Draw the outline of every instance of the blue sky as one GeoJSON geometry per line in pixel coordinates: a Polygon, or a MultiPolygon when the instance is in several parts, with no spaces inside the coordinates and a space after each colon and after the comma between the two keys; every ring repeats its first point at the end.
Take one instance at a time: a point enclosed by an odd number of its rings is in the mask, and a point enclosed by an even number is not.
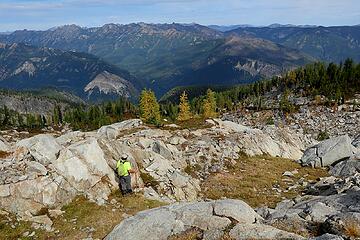
{"type": "Polygon", "coordinates": [[[0,31],[11,31],[17,29],[46,29],[56,26],[67,24],[76,24],[87,27],[94,26],[99,26],[109,22],[120,23],[140,22],[161,23],[170,23],[174,22],[189,23],[195,22],[206,25],[213,24],[224,25],[239,24],[268,25],[272,23],[311,24],[328,26],[333,25],[353,25],[360,24],[360,0],[354,0],[98,0],[97,0],[0,0],[0,31]]]}

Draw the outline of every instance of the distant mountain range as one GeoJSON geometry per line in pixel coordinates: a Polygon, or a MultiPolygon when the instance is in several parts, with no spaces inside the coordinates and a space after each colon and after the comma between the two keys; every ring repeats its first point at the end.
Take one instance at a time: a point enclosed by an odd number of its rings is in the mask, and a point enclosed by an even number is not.
{"type": "Polygon", "coordinates": [[[320,60],[330,62],[339,62],[343,61],[347,58],[352,58],[356,61],[360,61],[360,26],[345,26],[341,27],[250,27],[240,28],[226,32],[227,35],[246,36],[261,38],[292,48],[297,49],[312,56],[313,57],[320,60]]]}
{"type": "Polygon", "coordinates": [[[55,28],[45,31],[30,31],[26,30],[16,31],[9,35],[0,36],[0,41],[11,43],[17,43],[21,42],[39,47],[47,47],[69,51],[86,52],[97,56],[128,71],[142,81],[143,85],[155,89],[158,95],[162,95],[172,88],[181,85],[206,85],[215,83],[219,85],[236,84],[254,81],[264,77],[280,74],[287,69],[304,64],[312,59],[297,51],[283,47],[268,41],[250,37],[242,38],[227,37],[223,32],[217,31],[201,25],[193,24],[186,25],[180,24],[151,24],[139,23],[126,25],[110,24],[95,28],[84,28],[74,25],[69,25],[55,28]]]}
{"type": "Polygon", "coordinates": [[[52,87],[71,92],[84,99],[89,100],[94,100],[114,97],[119,96],[133,97],[137,95],[137,89],[133,86],[137,84],[136,79],[127,72],[103,61],[96,57],[86,53],[71,52],[47,48],[41,48],[15,43],[10,45],[0,44],[0,87],[18,90],[24,90],[39,89],[47,87],[52,87]]]}
{"type": "Polygon", "coordinates": [[[232,25],[208,25],[209,28],[213,29],[218,31],[225,32],[233,30],[240,28],[257,27],[261,28],[262,27],[276,28],[287,27],[293,27],[304,28],[319,27],[316,25],[303,25],[285,24],[281,24],[276,23],[266,26],[255,26],[250,24],[232,25]]]}
{"type": "MultiPolygon", "coordinates": [[[[35,31],[23,30],[0,36],[0,41],[8,44],[19,43],[24,43],[40,49],[45,48],[58,49],[71,56],[79,54],[95,60],[100,66],[101,71],[86,73],[84,79],[74,81],[81,82],[76,89],[78,95],[86,98],[92,90],[108,81],[119,82],[121,78],[132,84],[136,90],[132,90],[131,94],[145,87],[154,89],[159,97],[174,87],[190,85],[231,85],[252,82],[262,78],[278,75],[290,69],[316,60],[340,62],[349,57],[360,62],[360,26],[344,27],[333,27],[299,26],[274,24],[267,27],[253,27],[245,25],[227,26],[212,26],[208,27],[196,24],[156,24],[134,23],[125,25],[117,24],[107,24],[101,27],[83,28],[76,25],[68,25],[57,27],[44,31],[35,31]],[[119,79],[110,74],[117,75],[119,79]]],[[[47,72],[57,76],[50,82],[55,86],[65,87],[57,82],[63,73],[69,79],[71,75],[68,71],[53,73],[54,69],[48,68],[47,72]]],[[[23,80],[21,85],[6,83],[15,88],[26,85],[23,80]]],[[[39,80],[50,84],[49,80],[39,80]]],[[[21,65],[27,60],[22,58],[21,65]]],[[[128,89],[134,89],[129,84],[128,89]]],[[[26,63],[25,68],[30,69],[26,63]]],[[[22,66],[17,66],[13,71],[22,66]]],[[[2,70],[7,72],[11,70],[2,70]]]]}
{"type": "Polygon", "coordinates": [[[255,27],[252,25],[248,24],[244,24],[242,25],[210,25],[206,26],[208,27],[215,30],[222,32],[225,32],[233,30],[238,28],[245,27],[255,27]]]}

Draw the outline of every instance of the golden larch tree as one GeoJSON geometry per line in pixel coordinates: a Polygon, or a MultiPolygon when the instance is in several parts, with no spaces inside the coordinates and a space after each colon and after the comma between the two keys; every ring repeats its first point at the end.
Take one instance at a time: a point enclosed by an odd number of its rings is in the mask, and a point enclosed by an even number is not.
{"type": "Polygon", "coordinates": [[[215,93],[210,89],[207,90],[206,98],[204,99],[203,106],[203,117],[206,118],[212,118],[217,117],[216,106],[216,102],[215,93]]]}
{"type": "Polygon", "coordinates": [[[180,97],[179,109],[179,113],[177,119],[179,121],[185,121],[191,119],[192,115],[191,116],[190,105],[188,99],[188,97],[185,91],[184,91],[180,97]]]}
{"type": "Polygon", "coordinates": [[[159,124],[161,120],[160,109],[159,103],[158,103],[155,95],[153,91],[144,89],[141,93],[140,98],[140,110],[141,118],[144,122],[154,124],[159,124]]]}

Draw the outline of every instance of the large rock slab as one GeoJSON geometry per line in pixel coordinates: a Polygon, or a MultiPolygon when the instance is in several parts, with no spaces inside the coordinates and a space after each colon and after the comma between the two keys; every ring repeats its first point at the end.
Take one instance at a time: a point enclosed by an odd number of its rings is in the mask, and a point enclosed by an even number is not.
{"type": "Polygon", "coordinates": [[[106,126],[101,127],[98,131],[98,135],[102,137],[106,137],[110,139],[116,139],[122,131],[131,129],[136,128],[142,125],[142,121],[139,119],[131,119],[129,120],[123,121],[121,122],[106,126]]]}
{"type": "Polygon", "coordinates": [[[111,233],[104,239],[108,240],[131,239],[143,240],[141,239],[154,240],[156,239],[161,240],[167,240],[167,238],[173,234],[179,233],[185,230],[184,224],[180,221],[176,220],[176,214],[165,207],[162,208],[150,210],[138,213],[133,217],[128,218],[123,221],[113,229],[111,233]]]}
{"type": "Polygon", "coordinates": [[[345,135],[326,140],[314,146],[307,149],[304,154],[300,160],[301,164],[305,166],[321,167],[330,166],[340,161],[345,160],[351,157],[354,153],[354,147],[351,143],[351,140],[348,135],[345,135]]]}
{"type": "Polygon", "coordinates": [[[304,237],[275,228],[274,227],[262,224],[237,224],[230,232],[230,237],[236,240],[259,239],[283,239],[289,240],[287,239],[300,240],[305,239],[304,237]]]}
{"type": "Polygon", "coordinates": [[[106,200],[112,189],[118,186],[115,180],[115,172],[108,164],[104,156],[104,153],[95,138],[91,138],[74,144],[61,151],[58,159],[54,162],[53,166],[57,173],[64,177],[77,191],[85,193],[89,198],[101,203],[106,200]],[[110,184],[111,188],[108,188],[110,184]]]}
{"type": "Polygon", "coordinates": [[[360,173],[360,161],[358,160],[345,160],[347,161],[343,161],[337,164],[332,168],[330,169],[329,173],[334,176],[341,177],[349,177],[355,175],[356,173],[360,173]]]}
{"type": "Polygon", "coordinates": [[[249,205],[244,202],[240,200],[226,199],[228,200],[223,200],[215,201],[214,207],[214,211],[216,215],[221,216],[225,216],[230,217],[240,223],[252,223],[259,222],[263,218],[255,212],[249,205]]]}
{"type": "Polygon", "coordinates": [[[217,200],[219,201],[184,203],[176,204],[145,211],[139,213],[132,217],[125,219],[118,225],[112,231],[105,239],[108,240],[128,239],[147,240],[166,240],[169,236],[183,232],[186,230],[194,227],[208,233],[216,231],[219,236],[221,232],[231,225],[233,219],[239,219],[245,224],[252,224],[257,217],[261,218],[246,204],[239,200],[217,200]],[[241,212],[246,215],[241,216],[241,212]]]}
{"type": "Polygon", "coordinates": [[[213,119],[214,122],[221,128],[225,129],[226,131],[233,132],[243,133],[244,132],[252,131],[253,129],[250,128],[246,126],[244,126],[240,124],[230,121],[225,121],[218,119],[213,119]]]}
{"type": "Polygon", "coordinates": [[[33,137],[22,140],[17,143],[16,142],[16,147],[20,148],[22,147],[28,149],[31,155],[33,156],[35,160],[46,166],[56,160],[59,152],[62,148],[62,147],[51,134],[41,134],[33,137]]]}
{"type": "Polygon", "coordinates": [[[195,227],[205,231],[211,229],[217,229],[224,230],[227,226],[231,224],[231,220],[224,215],[218,216],[216,213],[214,214],[213,202],[195,202],[193,203],[186,203],[178,205],[171,205],[167,208],[171,211],[176,213],[177,219],[181,221],[187,229],[188,228],[195,227]]]}

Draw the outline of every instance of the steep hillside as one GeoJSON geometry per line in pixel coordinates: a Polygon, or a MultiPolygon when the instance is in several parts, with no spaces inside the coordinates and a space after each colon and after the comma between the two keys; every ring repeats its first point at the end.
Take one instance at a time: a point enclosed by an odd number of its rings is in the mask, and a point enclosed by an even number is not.
{"type": "Polygon", "coordinates": [[[38,89],[46,87],[53,87],[71,92],[84,99],[89,100],[95,100],[99,94],[104,98],[110,98],[118,96],[132,97],[137,95],[137,91],[134,86],[138,86],[136,79],[126,72],[91,55],[83,53],[70,52],[48,48],[39,48],[30,46],[23,44],[10,44],[12,45],[0,44],[0,87],[20,90],[31,89],[38,89]]]}
{"type": "Polygon", "coordinates": [[[323,27],[316,27],[312,26],[308,27],[289,27],[283,26],[279,27],[273,26],[275,27],[244,27],[229,31],[226,33],[227,35],[250,36],[266,39],[302,51],[314,57],[315,58],[330,62],[333,61],[338,62],[343,61],[347,58],[352,58],[357,61],[360,61],[360,26],[323,27]]]}
{"type": "Polygon", "coordinates": [[[249,83],[261,79],[281,74],[297,66],[303,65],[313,60],[315,60],[296,50],[290,49],[266,40],[249,37],[231,37],[223,40],[213,49],[207,58],[201,61],[193,63],[193,67],[181,77],[179,82],[184,86],[197,84],[198,85],[231,85],[249,83]]]}
{"type": "Polygon", "coordinates": [[[0,108],[5,106],[9,109],[17,112],[21,114],[27,114],[27,113],[43,115],[52,115],[54,110],[55,106],[60,106],[61,110],[73,106],[85,105],[84,101],[78,97],[69,93],[46,88],[48,89],[44,89],[33,91],[13,91],[0,89],[0,108]]]}

